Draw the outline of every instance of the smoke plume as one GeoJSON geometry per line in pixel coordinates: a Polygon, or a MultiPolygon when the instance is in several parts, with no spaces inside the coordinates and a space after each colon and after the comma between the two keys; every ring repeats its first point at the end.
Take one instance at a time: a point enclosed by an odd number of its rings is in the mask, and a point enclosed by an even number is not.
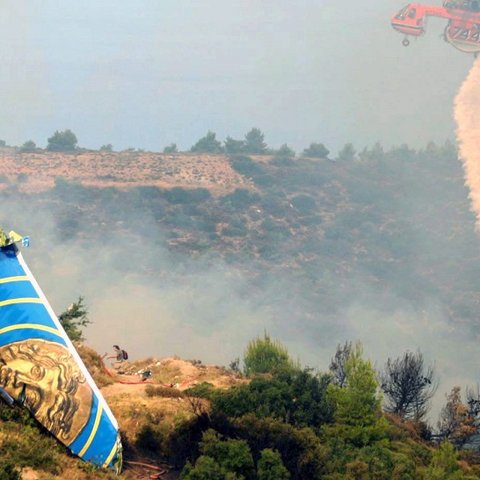
{"type": "Polygon", "coordinates": [[[480,57],[475,62],[466,78],[460,88],[454,102],[454,115],[457,126],[457,139],[459,151],[459,156],[462,162],[464,171],[465,183],[470,192],[469,195],[471,203],[471,208],[476,217],[476,229],[480,231],[480,117],[479,113],[480,103],[480,57]]]}

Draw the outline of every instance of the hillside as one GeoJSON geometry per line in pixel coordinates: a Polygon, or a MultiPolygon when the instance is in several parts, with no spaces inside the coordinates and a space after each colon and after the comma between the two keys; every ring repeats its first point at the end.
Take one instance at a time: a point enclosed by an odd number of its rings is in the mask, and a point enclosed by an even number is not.
{"type": "MultiPolygon", "coordinates": [[[[148,359],[122,364],[121,373],[101,366],[100,356],[86,345],[76,344],[79,352],[95,379],[119,423],[124,451],[124,470],[119,476],[97,469],[73,457],[45,431],[20,407],[10,408],[0,401],[0,479],[5,480],[114,480],[138,480],[213,479],[245,478],[252,480],[281,479],[310,480],[355,480],[359,479],[434,480],[443,472],[454,472],[457,480],[473,480],[479,478],[478,457],[463,451],[460,459],[445,443],[440,447],[428,441],[425,424],[381,413],[376,384],[368,385],[361,369],[347,374],[347,380],[355,374],[358,380],[341,388],[332,385],[330,377],[310,370],[284,370],[247,379],[237,372],[195,361],[187,361],[176,358],[148,359]],[[245,476],[232,477],[216,469],[214,459],[225,462],[225,468],[235,471],[245,471],[245,476]],[[138,373],[150,369],[153,376],[143,384],[138,373]],[[258,477],[253,468],[252,457],[258,466],[258,477]],[[338,406],[331,403],[332,398],[337,398],[338,406]],[[196,473],[190,476],[194,461],[196,473]],[[364,399],[359,407],[357,395],[364,399]]],[[[368,362],[356,359],[362,365],[374,372],[368,362]]]]}
{"type": "Polygon", "coordinates": [[[53,188],[56,177],[62,177],[86,186],[103,188],[108,187],[124,188],[143,186],[153,186],[161,188],[183,187],[188,188],[206,188],[217,194],[232,192],[235,188],[251,188],[252,183],[232,169],[226,156],[220,155],[176,154],[141,153],[133,151],[117,153],[105,152],[86,152],[66,154],[41,151],[34,153],[16,153],[14,149],[2,148],[0,152],[0,187],[5,188],[12,182],[20,184],[20,190],[28,193],[45,191],[53,188]]]}
{"type": "Polygon", "coordinates": [[[84,345],[77,344],[79,352],[95,379],[119,423],[125,452],[124,472],[119,477],[97,470],[67,454],[66,449],[58,444],[31,419],[26,412],[18,408],[12,410],[0,401],[0,455],[0,475],[5,461],[11,461],[19,468],[23,468],[22,478],[26,480],[62,479],[85,480],[100,478],[116,478],[128,480],[148,477],[162,471],[161,479],[179,478],[172,466],[165,462],[165,452],[158,458],[158,447],[155,443],[159,437],[151,428],[166,435],[174,430],[180,421],[189,420],[195,413],[195,403],[183,393],[187,388],[207,382],[216,388],[222,389],[245,383],[245,379],[228,370],[196,361],[188,361],[177,358],[148,359],[124,364],[125,374],[119,374],[113,369],[104,370],[97,353],[84,345]],[[144,384],[136,373],[147,368],[152,371],[152,377],[144,384]],[[38,449],[34,455],[31,449],[38,449]]]}
{"type": "MultiPolygon", "coordinates": [[[[475,384],[478,376],[474,359],[477,351],[480,260],[474,222],[455,147],[431,145],[418,151],[403,146],[384,151],[379,144],[344,160],[301,158],[178,154],[172,156],[139,153],[17,154],[7,151],[0,163],[2,181],[0,224],[33,236],[29,259],[49,298],[71,301],[72,293],[85,295],[94,315],[87,339],[103,348],[116,341],[126,345],[133,359],[165,354],[168,364],[161,359],[141,362],[132,369],[159,364],[158,383],[218,382],[222,389],[231,385],[231,375],[189,363],[175,364],[174,354],[227,364],[241,353],[247,340],[267,329],[315,368],[324,369],[337,344],[347,339],[361,339],[378,362],[403,351],[426,350],[428,362],[435,362],[440,378],[437,406],[453,385],[475,384]]],[[[175,431],[197,455],[202,432],[210,426],[225,435],[248,440],[256,461],[269,444],[264,435],[260,441],[253,434],[267,430],[269,439],[282,434],[296,445],[302,439],[323,458],[335,435],[319,430],[318,422],[281,425],[264,418],[236,416],[183,423],[192,405],[186,398],[148,396],[142,386],[123,385],[103,377],[104,392],[125,429],[126,446],[139,459],[138,444],[163,453],[175,451],[166,432],[175,431]],[[191,428],[196,436],[194,445],[185,439],[191,428]],[[151,406],[137,412],[132,405],[151,406]],[[307,425],[312,431],[297,433],[307,425]],[[151,419],[158,429],[147,427],[151,419]]],[[[415,451],[416,464],[402,467],[425,472],[432,456],[431,446],[422,442],[422,428],[393,421],[387,435],[389,466],[415,451]]],[[[304,459],[300,454],[287,467],[300,478],[304,459]]],[[[197,397],[215,403],[221,397],[207,390],[197,397]]],[[[333,480],[335,465],[307,464],[317,472],[327,467],[333,480]]],[[[181,455],[169,461],[182,467],[188,457],[177,443],[181,455]]],[[[194,402],[193,408],[203,408],[201,400],[194,402]]],[[[267,393],[279,392],[277,383],[267,393]]],[[[233,382],[241,392],[242,381],[233,382]]],[[[360,462],[367,462],[368,450],[360,462]]]]}
{"type": "MultiPolygon", "coordinates": [[[[154,244],[147,245],[153,256],[166,250],[176,259],[220,258],[241,271],[248,272],[254,295],[271,290],[273,276],[293,289],[302,302],[302,310],[289,312],[311,324],[308,315],[336,315],[344,306],[346,296],[366,305],[373,303],[388,310],[406,306],[418,309],[432,304],[453,321],[473,325],[480,298],[477,292],[480,262],[475,246],[474,219],[469,210],[468,193],[463,184],[463,174],[453,146],[432,146],[417,152],[404,146],[385,152],[378,146],[360,153],[356,160],[332,162],[326,159],[298,159],[236,156],[179,154],[172,156],[139,153],[23,154],[4,154],[0,159],[0,176],[3,180],[3,203],[14,201],[16,214],[15,225],[31,232],[28,213],[33,207],[37,215],[52,216],[57,241],[94,241],[107,235],[131,242],[154,234],[154,244]]],[[[149,255],[148,265],[139,265],[145,272],[157,269],[149,255]]],[[[36,236],[41,242],[42,233],[36,230],[36,236]]],[[[2,220],[12,223],[5,213],[2,220]]],[[[285,312],[283,303],[278,311],[285,312]]]]}

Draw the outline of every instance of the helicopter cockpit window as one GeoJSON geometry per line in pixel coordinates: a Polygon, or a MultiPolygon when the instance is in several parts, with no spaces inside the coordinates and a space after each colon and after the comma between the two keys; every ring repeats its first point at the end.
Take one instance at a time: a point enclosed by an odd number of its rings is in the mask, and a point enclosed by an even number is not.
{"type": "Polygon", "coordinates": [[[399,19],[404,20],[406,15],[407,9],[408,11],[408,6],[405,7],[401,9],[395,17],[397,19],[399,19]]]}

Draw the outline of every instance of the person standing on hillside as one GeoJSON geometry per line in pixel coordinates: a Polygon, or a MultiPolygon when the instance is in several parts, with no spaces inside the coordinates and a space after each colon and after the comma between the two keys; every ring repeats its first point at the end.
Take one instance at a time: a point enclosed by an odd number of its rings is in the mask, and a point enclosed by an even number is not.
{"type": "Polygon", "coordinates": [[[114,368],[118,368],[120,365],[122,363],[128,359],[128,355],[126,351],[122,349],[117,345],[113,345],[114,353],[108,356],[106,352],[102,359],[114,359],[116,360],[112,363],[114,367],[114,368]]]}

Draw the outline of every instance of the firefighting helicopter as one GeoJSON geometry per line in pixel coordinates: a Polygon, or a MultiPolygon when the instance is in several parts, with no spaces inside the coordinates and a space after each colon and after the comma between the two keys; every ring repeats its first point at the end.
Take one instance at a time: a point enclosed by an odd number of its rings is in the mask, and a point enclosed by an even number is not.
{"type": "Polygon", "coordinates": [[[409,36],[419,37],[425,33],[426,29],[426,25],[428,17],[438,17],[447,19],[448,21],[444,34],[444,39],[460,51],[477,55],[480,51],[480,0],[445,0],[442,7],[436,6],[413,3],[409,4],[400,10],[397,14],[392,17],[391,22],[392,27],[406,36],[401,43],[405,46],[410,45],[409,36]]]}

